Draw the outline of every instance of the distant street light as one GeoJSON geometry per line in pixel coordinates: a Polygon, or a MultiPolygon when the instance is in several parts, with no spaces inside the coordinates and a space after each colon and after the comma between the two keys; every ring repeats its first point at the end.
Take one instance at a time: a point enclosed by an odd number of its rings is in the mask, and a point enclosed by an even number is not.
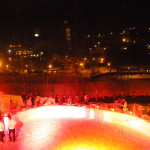
{"type": "Polygon", "coordinates": [[[111,73],[111,63],[109,62],[108,61],[107,65],[110,70],[111,73]]]}
{"type": "Polygon", "coordinates": [[[107,66],[110,67],[111,65],[110,61],[109,63],[108,61],[107,66]]]}
{"type": "Polygon", "coordinates": [[[81,68],[83,65],[83,63],[80,63],[81,68]]]}
{"type": "Polygon", "coordinates": [[[47,66],[51,69],[52,67],[52,65],[47,66]]]}
{"type": "Polygon", "coordinates": [[[34,37],[39,37],[39,35],[40,34],[36,33],[35,32],[34,37]]]}

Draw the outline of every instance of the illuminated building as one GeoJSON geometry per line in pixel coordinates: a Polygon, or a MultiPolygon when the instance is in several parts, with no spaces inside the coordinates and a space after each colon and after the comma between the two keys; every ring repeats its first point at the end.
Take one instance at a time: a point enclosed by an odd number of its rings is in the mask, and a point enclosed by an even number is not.
{"type": "Polygon", "coordinates": [[[24,55],[24,56],[33,54],[33,51],[31,49],[27,49],[23,48],[21,44],[17,44],[19,45],[9,45],[8,55],[9,54],[11,54],[12,53],[16,55],[24,55]]]}

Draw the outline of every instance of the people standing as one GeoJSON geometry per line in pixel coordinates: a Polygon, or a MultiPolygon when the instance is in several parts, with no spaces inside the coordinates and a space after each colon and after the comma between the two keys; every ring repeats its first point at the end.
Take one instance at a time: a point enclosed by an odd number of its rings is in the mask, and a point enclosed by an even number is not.
{"type": "Polygon", "coordinates": [[[115,100],[114,103],[114,110],[119,110],[119,104],[117,100],[115,100]]]}
{"type": "Polygon", "coordinates": [[[16,123],[11,117],[10,115],[9,117],[8,127],[9,131],[9,141],[11,141],[15,142],[15,129],[16,123]]]}
{"type": "Polygon", "coordinates": [[[70,95],[67,100],[68,100],[68,105],[72,105],[72,97],[70,95]]]}
{"type": "Polygon", "coordinates": [[[27,106],[29,109],[32,105],[32,101],[31,92],[28,92],[27,99],[27,106]]]}
{"type": "Polygon", "coordinates": [[[15,105],[12,99],[10,101],[10,113],[13,113],[11,114],[15,113],[15,105]]]}
{"type": "Polygon", "coordinates": [[[62,97],[62,103],[66,103],[66,98],[64,94],[62,97]]]}
{"type": "Polygon", "coordinates": [[[76,95],[74,99],[75,105],[79,105],[79,97],[77,96],[76,95]]]}
{"type": "Polygon", "coordinates": [[[58,102],[58,97],[60,96],[56,95],[55,100],[56,105],[58,102]]]}
{"type": "Polygon", "coordinates": [[[23,104],[26,105],[26,100],[27,96],[25,92],[23,92],[21,96],[23,101],[23,104]]]}
{"type": "Polygon", "coordinates": [[[2,118],[0,118],[0,142],[3,143],[4,142],[3,137],[4,139],[4,124],[2,120],[2,118]]]}
{"type": "Polygon", "coordinates": [[[84,97],[84,101],[87,106],[89,101],[89,96],[86,94],[84,97]]]}
{"type": "Polygon", "coordinates": [[[34,94],[32,93],[30,94],[32,105],[33,107],[34,105],[34,94]]]}

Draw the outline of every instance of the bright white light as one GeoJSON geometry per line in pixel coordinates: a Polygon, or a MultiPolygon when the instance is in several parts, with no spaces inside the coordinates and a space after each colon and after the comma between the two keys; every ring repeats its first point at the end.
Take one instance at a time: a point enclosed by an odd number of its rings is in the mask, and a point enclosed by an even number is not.
{"type": "Polygon", "coordinates": [[[47,66],[50,68],[52,68],[52,65],[47,66]]]}
{"type": "Polygon", "coordinates": [[[7,134],[8,132],[8,120],[9,122],[8,117],[5,116],[4,119],[5,131],[7,134]]]}
{"type": "Polygon", "coordinates": [[[35,36],[33,37],[39,37],[39,34],[37,33],[33,35],[35,36]]]}
{"type": "Polygon", "coordinates": [[[130,127],[139,131],[150,137],[150,123],[137,117],[112,111],[108,111],[96,109],[90,109],[86,107],[65,106],[64,106],[45,106],[37,108],[27,110],[25,114],[24,111],[20,112],[17,114],[16,114],[18,119],[23,122],[31,121],[31,120],[43,118],[74,118],[78,119],[82,118],[93,119],[99,119],[104,121],[107,122],[118,124],[125,126],[130,127]]]}
{"type": "Polygon", "coordinates": [[[13,52],[9,49],[8,52],[9,53],[13,52]]]}
{"type": "Polygon", "coordinates": [[[92,108],[90,111],[90,116],[89,117],[90,119],[94,119],[94,112],[92,108]]]}
{"type": "Polygon", "coordinates": [[[80,63],[80,66],[83,66],[83,63],[80,63]]]}
{"type": "Polygon", "coordinates": [[[25,117],[24,114],[24,112],[20,112],[18,116],[20,120],[22,120],[24,122],[29,121],[33,119],[42,118],[84,118],[86,117],[86,113],[85,108],[80,107],[68,106],[45,106],[41,107],[33,109],[28,110],[27,109],[28,113],[27,112],[25,117]]]}

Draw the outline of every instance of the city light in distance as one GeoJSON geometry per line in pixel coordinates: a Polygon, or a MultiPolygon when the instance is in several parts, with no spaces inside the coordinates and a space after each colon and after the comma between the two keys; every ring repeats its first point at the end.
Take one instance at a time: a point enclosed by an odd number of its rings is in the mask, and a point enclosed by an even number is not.
{"type": "Polygon", "coordinates": [[[34,37],[39,37],[39,35],[40,34],[36,33],[35,32],[34,37]]]}
{"type": "Polygon", "coordinates": [[[110,61],[109,63],[108,61],[107,66],[109,66],[110,68],[111,64],[110,61]]]}
{"type": "Polygon", "coordinates": [[[47,67],[52,68],[52,65],[51,64],[47,67]]]}
{"type": "Polygon", "coordinates": [[[80,66],[83,67],[83,63],[80,63],[80,66]]]}

